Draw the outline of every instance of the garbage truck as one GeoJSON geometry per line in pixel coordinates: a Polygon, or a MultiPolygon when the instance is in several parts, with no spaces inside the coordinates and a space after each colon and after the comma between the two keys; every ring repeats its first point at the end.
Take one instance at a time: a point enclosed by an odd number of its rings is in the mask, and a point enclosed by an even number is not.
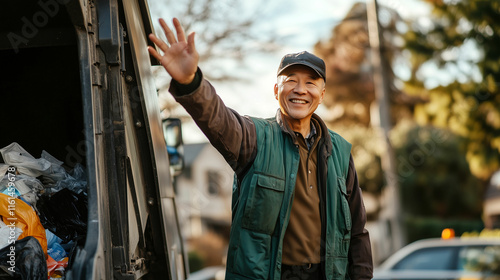
{"type": "Polygon", "coordinates": [[[86,233],[70,256],[64,275],[66,279],[186,279],[188,275],[187,261],[178,219],[171,169],[158,102],[158,97],[151,66],[160,64],[147,53],[147,45],[152,45],[147,36],[153,29],[147,0],[18,0],[3,2],[0,11],[0,97],[2,114],[0,148],[16,142],[34,156],[46,151],[59,160],[69,169],[78,164],[84,167],[86,176],[87,214],[86,233]]]}

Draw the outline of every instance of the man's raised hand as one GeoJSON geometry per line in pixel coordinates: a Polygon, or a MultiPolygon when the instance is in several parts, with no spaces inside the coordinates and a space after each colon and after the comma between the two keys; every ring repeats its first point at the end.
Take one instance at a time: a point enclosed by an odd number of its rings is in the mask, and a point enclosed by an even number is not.
{"type": "Polygon", "coordinates": [[[173,22],[177,35],[177,40],[174,34],[163,19],[158,20],[167,38],[168,44],[154,35],[153,33],[149,35],[150,40],[164,53],[162,55],[158,53],[155,48],[148,46],[148,50],[155,58],[159,60],[162,65],[173,79],[182,84],[189,84],[194,78],[197,70],[199,57],[198,53],[196,50],[194,40],[194,31],[186,38],[184,31],[178,19],[174,17],[173,22]]]}

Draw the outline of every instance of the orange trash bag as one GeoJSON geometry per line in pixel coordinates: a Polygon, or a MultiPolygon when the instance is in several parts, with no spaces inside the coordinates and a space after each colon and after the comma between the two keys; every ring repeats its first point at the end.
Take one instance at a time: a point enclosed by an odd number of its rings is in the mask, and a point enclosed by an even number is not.
{"type": "Polygon", "coordinates": [[[64,277],[65,269],[68,265],[68,257],[66,257],[59,261],[59,262],[54,260],[49,254],[47,260],[47,264],[48,276],[51,278],[60,278],[64,277]]]}
{"type": "Polygon", "coordinates": [[[44,227],[42,225],[37,214],[30,205],[21,200],[2,193],[0,193],[0,214],[3,218],[3,221],[7,226],[14,225],[22,230],[23,232],[18,239],[19,240],[27,236],[33,236],[38,240],[47,258],[47,241],[44,227]]]}

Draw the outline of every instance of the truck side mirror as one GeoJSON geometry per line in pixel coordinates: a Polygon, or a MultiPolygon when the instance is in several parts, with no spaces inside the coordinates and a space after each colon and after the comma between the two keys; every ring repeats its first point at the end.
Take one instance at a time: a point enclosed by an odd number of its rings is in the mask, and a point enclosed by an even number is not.
{"type": "Polygon", "coordinates": [[[174,176],[179,175],[182,170],[184,166],[182,133],[181,124],[181,120],[176,118],[167,118],[162,121],[164,137],[166,144],[169,157],[170,166],[173,171],[174,176]]]}

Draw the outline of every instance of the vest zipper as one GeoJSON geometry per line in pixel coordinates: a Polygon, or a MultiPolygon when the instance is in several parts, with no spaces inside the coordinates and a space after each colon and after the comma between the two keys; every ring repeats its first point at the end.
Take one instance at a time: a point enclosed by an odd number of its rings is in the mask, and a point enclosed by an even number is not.
{"type": "Polygon", "coordinates": [[[326,185],[327,177],[326,160],[327,156],[325,152],[325,147],[322,145],[324,140],[321,138],[319,145],[320,149],[318,149],[318,166],[317,170],[318,182],[320,182],[318,185],[318,193],[320,201],[320,210],[321,228],[320,257],[321,269],[323,273],[324,277],[326,277],[325,265],[326,257],[326,202],[326,185]]]}

